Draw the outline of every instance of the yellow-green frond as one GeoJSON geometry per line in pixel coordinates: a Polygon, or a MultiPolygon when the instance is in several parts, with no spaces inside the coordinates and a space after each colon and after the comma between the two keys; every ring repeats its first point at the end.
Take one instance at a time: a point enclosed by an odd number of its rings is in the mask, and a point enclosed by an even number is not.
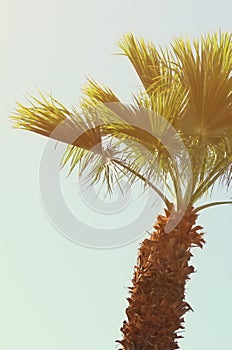
{"type": "Polygon", "coordinates": [[[132,33],[129,33],[123,37],[118,43],[118,45],[129,59],[133,65],[145,89],[148,89],[154,82],[154,78],[161,76],[161,57],[154,45],[149,41],[147,45],[142,38],[136,39],[132,33]]]}
{"type": "Polygon", "coordinates": [[[191,197],[192,204],[211,189],[217,180],[222,180],[228,187],[232,180],[232,78],[231,74],[232,60],[232,35],[228,33],[209,34],[192,42],[178,37],[170,48],[155,47],[153,43],[138,39],[129,33],[119,41],[119,46],[132,63],[143,85],[142,90],[135,94],[133,105],[124,105],[112,90],[89,79],[83,90],[83,98],[77,111],[74,107],[70,111],[51,96],[47,97],[41,94],[40,99],[32,97],[28,106],[19,103],[15,114],[12,118],[16,127],[32,131],[69,144],[62,160],[62,167],[70,162],[70,172],[78,166],[80,174],[84,174],[91,164],[91,168],[87,177],[91,184],[104,180],[110,191],[114,182],[118,183],[123,174],[127,176],[130,185],[138,178],[142,179],[146,184],[152,181],[158,182],[162,178],[169,190],[181,199],[182,195],[180,189],[192,171],[192,184],[188,186],[188,193],[191,197]],[[188,164],[181,165],[181,158],[186,149],[191,163],[191,172],[188,168],[188,164]],[[172,126],[176,132],[174,138],[168,136],[172,126]],[[179,138],[183,144],[179,149],[179,138]]]}
{"type": "Polygon", "coordinates": [[[188,89],[189,95],[189,100],[188,107],[185,114],[182,119],[180,126],[187,135],[200,135],[206,142],[213,143],[217,139],[227,135],[232,137],[232,80],[231,76],[232,58],[232,47],[231,34],[227,33],[223,34],[214,33],[216,34],[209,34],[199,40],[195,40],[193,44],[189,41],[182,38],[176,39],[173,45],[173,52],[179,68],[179,77],[182,84],[188,89]]]}
{"type": "Polygon", "coordinates": [[[101,86],[96,82],[90,79],[89,78],[87,82],[82,89],[84,96],[83,102],[81,104],[82,108],[90,105],[93,106],[100,103],[107,103],[120,102],[119,98],[114,94],[112,90],[103,85],[104,86],[101,86]]]}
{"type": "Polygon", "coordinates": [[[40,93],[41,99],[38,99],[32,96],[29,102],[29,106],[18,103],[17,109],[15,114],[11,116],[15,128],[19,128],[31,131],[45,136],[50,137],[68,144],[72,144],[84,149],[90,149],[101,143],[100,131],[99,128],[94,126],[94,123],[88,122],[74,109],[70,111],[59,102],[51,96],[46,97],[40,93]]]}

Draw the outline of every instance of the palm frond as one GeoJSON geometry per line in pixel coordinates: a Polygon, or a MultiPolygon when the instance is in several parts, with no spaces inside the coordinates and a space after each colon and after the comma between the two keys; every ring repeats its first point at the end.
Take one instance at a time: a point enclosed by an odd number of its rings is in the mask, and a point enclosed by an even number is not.
{"type": "Polygon", "coordinates": [[[154,78],[161,76],[160,72],[161,68],[160,65],[161,57],[154,45],[149,41],[147,45],[142,38],[136,39],[132,33],[127,33],[118,43],[118,45],[129,59],[133,65],[145,89],[148,89],[154,82],[154,78]]]}
{"type": "Polygon", "coordinates": [[[89,105],[94,106],[97,104],[101,103],[120,102],[119,98],[113,93],[113,91],[105,86],[100,86],[96,81],[89,79],[88,79],[86,84],[84,85],[82,89],[84,96],[83,101],[81,104],[82,107],[86,107],[86,105],[89,105]]]}
{"type": "Polygon", "coordinates": [[[228,144],[227,140],[222,140],[219,144],[211,148],[209,146],[205,147],[205,157],[195,166],[198,167],[198,174],[196,168],[195,172],[198,176],[195,188],[195,191],[192,196],[192,202],[194,203],[210,190],[210,188],[212,189],[218,180],[222,182],[226,182],[228,188],[230,184],[231,180],[231,175],[232,153],[232,148],[228,148],[228,144]]]}
{"type": "Polygon", "coordinates": [[[59,102],[51,96],[46,97],[41,92],[40,95],[41,99],[38,99],[32,96],[29,100],[29,107],[19,103],[15,113],[11,118],[14,124],[14,127],[35,132],[36,133],[52,138],[65,143],[74,145],[84,149],[88,150],[101,145],[101,140],[100,129],[94,125],[94,121],[86,121],[74,108],[71,112],[59,102]]]}
{"type": "Polygon", "coordinates": [[[145,88],[145,92],[141,92],[149,98],[150,100],[149,104],[153,111],[154,112],[166,118],[170,123],[174,124],[174,120],[182,114],[187,102],[187,89],[181,82],[178,75],[177,65],[174,61],[171,52],[166,49],[164,51],[160,46],[157,50],[152,42],[145,42],[142,38],[137,39],[130,33],[123,37],[121,41],[119,41],[119,46],[123,51],[125,55],[129,58],[145,88]]]}
{"type": "Polygon", "coordinates": [[[153,187],[159,193],[162,181],[180,203],[188,197],[192,204],[202,196],[211,190],[217,180],[222,181],[228,188],[232,180],[232,81],[231,73],[232,56],[231,33],[209,34],[192,42],[177,37],[170,49],[156,48],[153,43],[138,39],[130,33],[121,38],[119,46],[132,63],[143,85],[141,91],[134,95],[133,105],[123,104],[114,92],[107,87],[89,79],[83,89],[84,94],[78,110],[73,107],[70,111],[50,95],[46,96],[40,93],[40,98],[30,97],[28,106],[19,103],[16,112],[12,117],[15,127],[35,132],[69,144],[61,162],[62,167],[70,163],[69,174],[77,167],[81,177],[88,171],[86,178],[90,184],[105,182],[109,192],[126,175],[129,186],[139,179],[153,187]]]}
{"type": "Polygon", "coordinates": [[[232,64],[232,49],[231,34],[227,33],[223,34],[214,33],[213,35],[209,34],[199,40],[195,40],[192,45],[189,40],[185,40],[182,38],[176,39],[172,47],[173,51],[173,55],[176,59],[178,75],[181,83],[188,88],[189,96],[189,100],[188,107],[180,125],[186,134],[191,135],[200,135],[207,143],[214,143],[219,138],[227,136],[232,137],[232,131],[231,123],[232,117],[232,96],[231,92],[232,88],[231,70],[232,64]]]}

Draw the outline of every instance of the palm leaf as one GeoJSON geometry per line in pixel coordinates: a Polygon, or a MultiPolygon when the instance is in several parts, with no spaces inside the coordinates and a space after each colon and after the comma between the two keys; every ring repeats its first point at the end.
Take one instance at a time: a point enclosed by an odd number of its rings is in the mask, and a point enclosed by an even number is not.
{"type": "Polygon", "coordinates": [[[231,72],[232,62],[232,56],[231,33],[220,34],[216,33],[194,41],[193,45],[187,40],[181,38],[176,40],[172,46],[174,55],[177,60],[178,73],[181,83],[188,89],[189,99],[188,107],[179,126],[184,130],[185,134],[192,135],[198,135],[205,139],[208,143],[214,143],[216,139],[227,136],[232,136],[231,120],[232,116],[231,92],[232,86],[231,72]]]}
{"type": "Polygon", "coordinates": [[[62,167],[70,163],[69,174],[78,166],[80,176],[89,171],[86,177],[91,185],[104,180],[110,193],[115,184],[119,184],[122,177],[127,176],[129,186],[139,179],[152,186],[161,195],[160,189],[153,184],[161,185],[162,180],[172,196],[173,192],[180,206],[184,199],[190,195],[192,204],[211,189],[217,180],[223,181],[228,187],[232,180],[232,112],[231,93],[232,81],[231,72],[232,60],[231,33],[209,34],[192,43],[182,38],[176,39],[170,49],[156,48],[152,42],[136,39],[130,32],[121,39],[119,46],[132,63],[143,85],[143,89],[133,96],[133,105],[124,105],[112,90],[89,79],[83,89],[84,94],[79,110],[73,108],[69,110],[51,96],[46,97],[41,93],[39,99],[31,97],[29,107],[19,103],[15,114],[12,118],[16,127],[32,131],[68,144],[66,151],[61,162],[62,167]],[[182,164],[186,150],[191,163],[191,170],[188,162],[182,164]],[[192,183],[188,184],[190,169],[192,173],[192,183]],[[171,136],[171,127],[176,128],[175,136],[171,136]],[[182,192],[183,185],[186,195],[182,192]]]}
{"type": "Polygon", "coordinates": [[[74,145],[87,150],[100,145],[101,141],[100,131],[98,127],[95,127],[94,122],[90,121],[87,123],[85,119],[74,109],[70,111],[67,109],[59,102],[51,96],[46,97],[40,92],[41,99],[40,100],[32,96],[29,102],[29,107],[19,103],[15,113],[11,118],[14,123],[14,127],[35,132],[36,133],[70,144],[74,145]]]}

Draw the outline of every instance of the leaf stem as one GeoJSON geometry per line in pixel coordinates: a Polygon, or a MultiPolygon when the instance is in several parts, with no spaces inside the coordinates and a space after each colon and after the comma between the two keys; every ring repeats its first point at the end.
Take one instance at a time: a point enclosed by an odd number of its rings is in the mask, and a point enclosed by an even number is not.
{"type": "Polygon", "coordinates": [[[142,175],[127,165],[123,162],[117,159],[114,158],[110,160],[112,162],[119,165],[120,166],[134,174],[136,176],[143,181],[152,189],[156,192],[163,201],[168,209],[170,210],[171,209],[173,205],[163,193],[154,185],[142,175]]]}
{"type": "Polygon", "coordinates": [[[232,201],[221,201],[219,202],[214,202],[208,203],[204,205],[198,207],[193,210],[194,213],[196,213],[202,210],[213,206],[225,204],[232,204],[232,201]]]}

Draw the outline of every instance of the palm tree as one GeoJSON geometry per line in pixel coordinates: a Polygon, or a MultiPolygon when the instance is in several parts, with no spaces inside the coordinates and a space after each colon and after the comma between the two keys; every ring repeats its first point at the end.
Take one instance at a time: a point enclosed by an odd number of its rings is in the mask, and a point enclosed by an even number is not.
{"type": "Polygon", "coordinates": [[[110,194],[123,176],[127,176],[128,187],[139,179],[144,183],[144,190],[150,186],[164,201],[164,215],[158,216],[153,231],[140,245],[128,300],[129,304],[126,310],[127,319],[121,328],[123,339],[118,341],[124,350],[169,350],[179,348],[177,341],[183,328],[184,314],[192,308],[185,300],[185,285],[194,269],[190,264],[192,247],[203,247],[205,241],[203,237],[202,227],[196,224],[199,211],[210,206],[231,202],[217,202],[196,206],[196,202],[210,192],[217,181],[221,181],[228,189],[232,179],[232,98],[231,90],[232,82],[231,72],[232,58],[231,33],[208,34],[192,42],[182,38],[175,39],[169,48],[161,49],[129,33],[119,41],[119,47],[132,63],[140,79],[142,86],[139,92],[133,96],[133,103],[129,105],[122,104],[118,97],[108,88],[98,85],[94,80],[89,80],[83,90],[84,95],[79,110],[75,109],[69,110],[52,97],[41,94],[39,99],[31,97],[29,106],[18,104],[16,112],[12,117],[15,127],[32,131],[69,144],[62,160],[62,166],[70,162],[70,172],[77,167],[80,177],[89,164],[93,166],[87,175],[90,185],[104,181],[110,194]],[[161,140],[166,135],[165,141],[171,140],[169,149],[161,140]],[[165,185],[165,193],[160,185],[161,179],[165,185]],[[165,122],[160,123],[159,115],[165,122]],[[175,135],[170,132],[175,129],[175,135]]]}

